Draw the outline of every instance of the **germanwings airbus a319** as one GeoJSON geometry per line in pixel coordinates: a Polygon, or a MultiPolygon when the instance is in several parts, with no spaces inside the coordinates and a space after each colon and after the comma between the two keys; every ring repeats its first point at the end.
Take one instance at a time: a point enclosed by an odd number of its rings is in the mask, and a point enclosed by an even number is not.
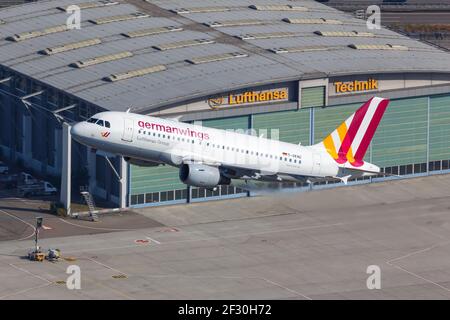
{"type": "Polygon", "coordinates": [[[373,97],[363,105],[320,143],[309,146],[296,145],[249,134],[215,129],[166,119],[125,112],[103,112],[95,115],[86,121],[75,124],[71,130],[72,137],[77,141],[90,147],[121,156],[131,163],[143,166],[153,166],[163,164],[178,167],[180,180],[185,184],[213,189],[219,185],[229,185],[232,179],[238,179],[277,182],[312,182],[335,177],[345,182],[351,177],[373,176],[380,174],[380,168],[373,164],[364,161],[364,157],[380,121],[389,103],[387,99],[373,97]]]}

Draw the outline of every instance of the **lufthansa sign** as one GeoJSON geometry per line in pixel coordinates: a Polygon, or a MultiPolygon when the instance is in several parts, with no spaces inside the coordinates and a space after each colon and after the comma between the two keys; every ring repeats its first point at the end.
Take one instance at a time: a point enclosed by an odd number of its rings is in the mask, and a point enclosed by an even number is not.
{"type": "Polygon", "coordinates": [[[208,105],[213,109],[217,109],[223,107],[230,107],[234,106],[243,105],[263,103],[268,103],[284,101],[288,101],[288,88],[279,88],[277,89],[266,90],[258,91],[249,91],[238,93],[231,93],[225,96],[217,97],[208,99],[208,105]]]}
{"type": "Polygon", "coordinates": [[[362,81],[356,80],[348,82],[334,82],[335,92],[338,93],[348,93],[364,91],[378,90],[378,80],[373,79],[369,79],[366,81],[362,81]]]}

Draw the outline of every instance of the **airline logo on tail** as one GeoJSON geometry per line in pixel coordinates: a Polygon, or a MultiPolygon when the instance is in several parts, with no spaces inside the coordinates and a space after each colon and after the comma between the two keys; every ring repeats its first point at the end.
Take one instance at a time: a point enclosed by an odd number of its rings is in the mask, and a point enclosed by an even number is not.
{"type": "Polygon", "coordinates": [[[385,111],[388,105],[389,100],[377,97],[373,97],[362,106],[335,130],[323,140],[323,144],[326,150],[337,163],[342,164],[348,162],[355,167],[361,167],[364,163],[363,159],[370,143],[385,111]]]}

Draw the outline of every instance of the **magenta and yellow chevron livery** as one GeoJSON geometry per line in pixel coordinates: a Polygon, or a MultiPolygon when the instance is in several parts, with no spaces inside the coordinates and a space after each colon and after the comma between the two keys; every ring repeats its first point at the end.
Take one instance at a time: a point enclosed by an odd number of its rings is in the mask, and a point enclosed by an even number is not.
{"type": "Polygon", "coordinates": [[[355,167],[361,167],[364,163],[363,159],[370,143],[385,111],[390,101],[383,98],[373,97],[362,106],[329,135],[322,141],[324,148],[337,163],[342,164],[348,162],[355,167]]]}

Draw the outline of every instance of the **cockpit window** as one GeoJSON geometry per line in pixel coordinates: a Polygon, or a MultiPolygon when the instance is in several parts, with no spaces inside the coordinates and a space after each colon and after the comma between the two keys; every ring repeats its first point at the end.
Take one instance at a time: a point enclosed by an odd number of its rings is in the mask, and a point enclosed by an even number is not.
{"type": "Polygon", "coordinates": [[[105,121],[97,118],[90,118],[87,120],[85,120],[89,123],[94,123],[100,126],[110,128],[111,126],[109,121],[105,121]]]}

